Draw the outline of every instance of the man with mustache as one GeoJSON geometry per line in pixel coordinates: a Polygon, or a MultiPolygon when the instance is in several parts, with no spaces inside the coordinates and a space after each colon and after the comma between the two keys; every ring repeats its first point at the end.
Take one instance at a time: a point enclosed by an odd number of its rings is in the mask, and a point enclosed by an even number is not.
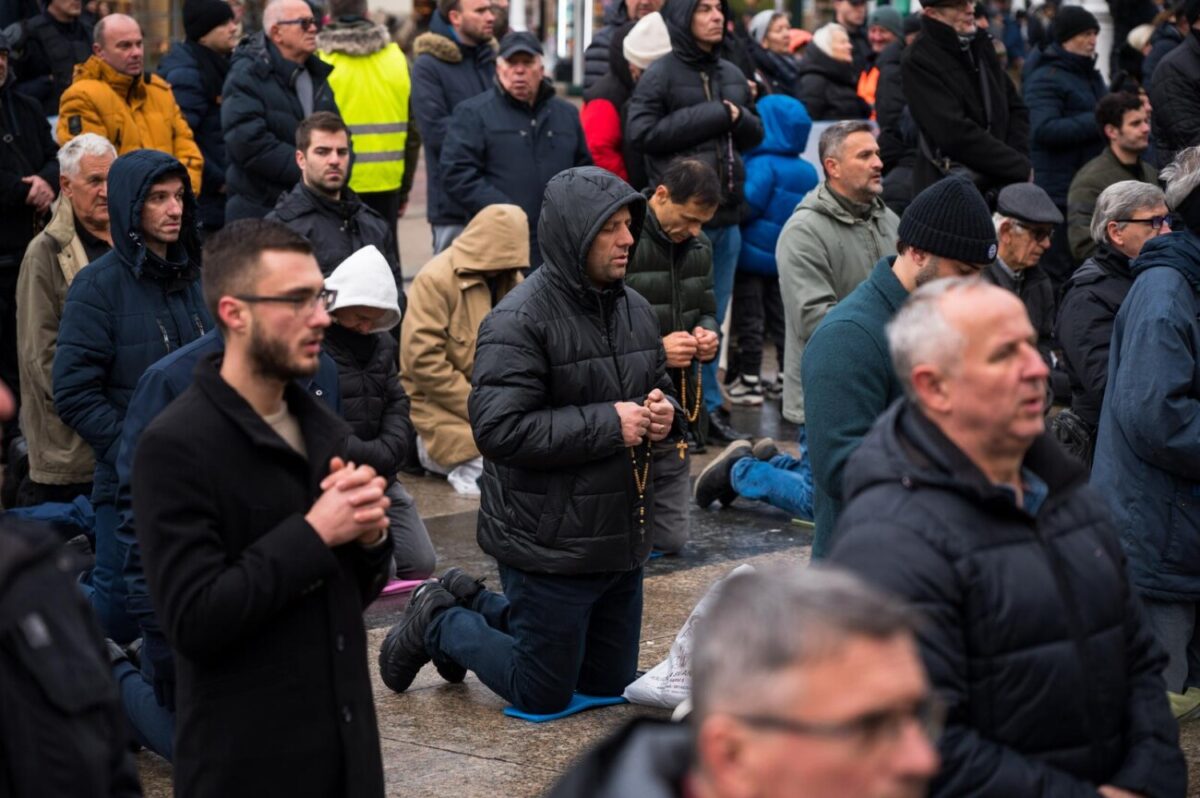
{"type": "MultiPolygon", "coordinates": [[[[946,728],[938,743],[943,767],[930,785],[932,796],[1175,796],[1185,794],[1186,768],[1164,691],[1164,656],[1134,588],[1104,500],[1087,486],[1086,470],[1060,448],[1045,428],[1044,409],[1049,371],[1037,348],[1037,335],[1018,296],[972,277],[933,281],[914,292],[887,327],[888,348],[905,397],[887,410],[859,446],[845,470],[844,507],[830,560],[918,608],[926,620],[915,633],[933,689],[947,703],[946,728]]],[[[1172,271],[1176,295],[1188,289],[1183,277],[1172,271]]],[[[1164,528],[1141,520],[1138,531],[1164,528]]],[[[1155,404],[1138,401],[1143,416],[1155,404]]]]}
{"type": "Polygon", "coordinates": [[[291,191],[283,195],[267,218],[280,221],[309,240],[322,273],[327,276],[348,257],[365,246],[373,245],[382,252],[394,274],[403,311],[405,304],[395,231],[395,220],[386,220],[347,186],[351,166],[349,130],[343,120],[335,113],[320,110],[303,120],[296,130],[296,159],[302,178],[291,191]]]}

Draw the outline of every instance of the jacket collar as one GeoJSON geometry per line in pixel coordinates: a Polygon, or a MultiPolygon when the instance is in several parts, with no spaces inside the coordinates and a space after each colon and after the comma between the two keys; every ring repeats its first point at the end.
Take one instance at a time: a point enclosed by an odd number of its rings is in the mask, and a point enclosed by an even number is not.
{"type": "Polygon", "coordinates": [[[549,78],[544,78],[538,89],[537,94],[532,105],[519,101],[508,92],[501,84],[498,75],[494,79],[494,90],[511,105],[516,108],[531,114],[536,115],[556,94],[553,83],[549,78]]]}
{"type": "Polygon", "coordinates": [[[1093,259],[1097,267],[1102,271],[1111,276],[1131,280],[1133,276],[1130,267],[1130,259],[1122,253],[1106,243],[1098,245],[1093,255],[1093,259]]]}
{"type": "Polygon", "coordinates": [[[877,262],[868,278],[870,285],[883,299],[889,307],[893,316],[897,313],[910,294],[896,276],[892,268],[897,256],[886,256],[877,262]]]}
{"type": "MultiPolygon", "coordinates": [[[[927,16],[921,16],[921,35],[935,44],[941,49],[952,53],[965,63],[969,63],[970,59],[963,49],[958,35],[952,27],[927,16]]],[[[970,43],[973,50],[979,43],[982,36],[986,42],[988,34],[982,30],[977,30],[970,43]]]]}
{"type": "MultiPolygon", "coordinates": [[[[219,370],[224,354],[222,350],[202,358],[197,364],[194,375],[194,383],[217,409],[221,412],[258,448],[273,450],[300,461],[305,459],[287,444],[232,386],[221,377],[219,370]]],[[[316,487],[327,472],[329,459],[341,450],[351,431],[348,425],[330,411],[295,381],[290,381],[285,388],[284,399],[290,412],[297,418],[307,450],[307,459],[312,487],[316,487]]]]}
{"type": "Polygon", "coordinates": [[[294,88],[296,78],[301,70],[306,70],[310,72],[314,84],[328,76],[333,69],[314,55],[309,55],[302,64],[286,59],[275,45],[262,33],[263,41],[271,69],[282,84],[290,89],[294,88]]]}
{"type": "Polygon", "coordinates": [[[140,91],[145,92],[144,83],[152,82],[152,76],[139,74],[132,76],[119,72],[101,59],[97,55],[93,55],[75,68],[75,80],[95,80],[105,83],[116,93],[126,100],[134,93],[140,91]]]}
{"type": "Polygon", "coordinates": [[[643,238],[648,234],[655,241],[671,252],[674,247],[677,255],[699,246],[699,237],[690,237],[686,240],[678,244],[670,239],[662,229],[661,225],[654,212],[649,200],[653,194],[653,190],[647,189],[642,192],[647,199],[645,219],[643,230],[643,238]]]}
{"type": "Polygon", "coordinates": [[[887,209],[881,197],[877,196],[872,199],[870,216],[865,220],[855,216],[846,209],[835,197],[824,179],[818,186],[816,191],[810,192],[801,203],[801,207],[808,207],[848,225],[865,222],[874,222],[886,214],[887,209]]]}

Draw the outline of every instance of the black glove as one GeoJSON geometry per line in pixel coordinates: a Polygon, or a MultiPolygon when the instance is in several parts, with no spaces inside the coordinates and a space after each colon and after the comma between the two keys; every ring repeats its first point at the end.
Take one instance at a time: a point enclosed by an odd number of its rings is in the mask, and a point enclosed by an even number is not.
{"type": "Polygon", "coordinates": [[[171,712],[175,712],[175,681],[176,677],[174,656],[165,638],[157,635],[145,635],[141,656],[149,660],[153,670],[153,687],[156,700],[159,705],[171,712]]]}

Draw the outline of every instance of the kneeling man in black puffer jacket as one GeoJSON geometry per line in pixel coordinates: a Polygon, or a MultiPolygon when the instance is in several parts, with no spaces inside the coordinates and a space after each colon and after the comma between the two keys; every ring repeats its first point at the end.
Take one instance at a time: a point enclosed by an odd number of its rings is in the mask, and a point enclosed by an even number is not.
{"type": "Polygon", "coordinates": [[[480,327],[469,404],[471,427],[484,461],[478,531],[480,547],[498,560],[504,595],[481,589],[480,583],[455,568],[416,589],[403,620],[387,634],[380,655],[381,677],[392,690],[404,691],[430,658],[446,680],[461,681],[467,670],[521,711],[543,714],[565,709],[575,693],[618,697],[635,677],[642,610],[642,570],[652,547],[652,448],[677,426],[658,321],[648,301],[624,285],[623,279],[646,214],[646,199],[607,170],[583,166],[558,173],[547,185],[537,232],[545,264],[498,303],[480,327]]]}
{"type": "Polygon", "coordinates": [[[914,604],[928,619],[917,635],[933,687],[949,703],[945,731],[938,743],[943,767],[930,788],[932,796],[1088,796],[1184,796],[1187,774],[1161,673],[1166,662],[1128,580],[1124,557],[1102,499],[1087,486],[1087,473],[1045,432],[1044,411],[1048,370],[1036,347],[1037,338],[1019,298],[974,279],[952,278],[931,283],[913,293],[887,330],[892,358],[906,395],[880,418],[848,463],[844,492],[848,501],[830,559],[914,604]]]}

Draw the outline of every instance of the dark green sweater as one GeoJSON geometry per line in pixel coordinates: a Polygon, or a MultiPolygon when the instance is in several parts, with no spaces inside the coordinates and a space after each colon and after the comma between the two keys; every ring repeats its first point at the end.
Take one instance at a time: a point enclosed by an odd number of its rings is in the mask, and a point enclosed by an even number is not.
{"type": "Polygon", "coordinates": [[[879,260],[868,278],[826,315],[806,346],[802,364],[802,380],[805,399],[807,439],[814,480],[815,531],[812,558],[823,558],[831,550],[833,531],[843,503],[842,478],[845,464],[876,420],[903,392],[892,365],[884,329],[909,295],[892,271],[893,255],[879,260]]]}

